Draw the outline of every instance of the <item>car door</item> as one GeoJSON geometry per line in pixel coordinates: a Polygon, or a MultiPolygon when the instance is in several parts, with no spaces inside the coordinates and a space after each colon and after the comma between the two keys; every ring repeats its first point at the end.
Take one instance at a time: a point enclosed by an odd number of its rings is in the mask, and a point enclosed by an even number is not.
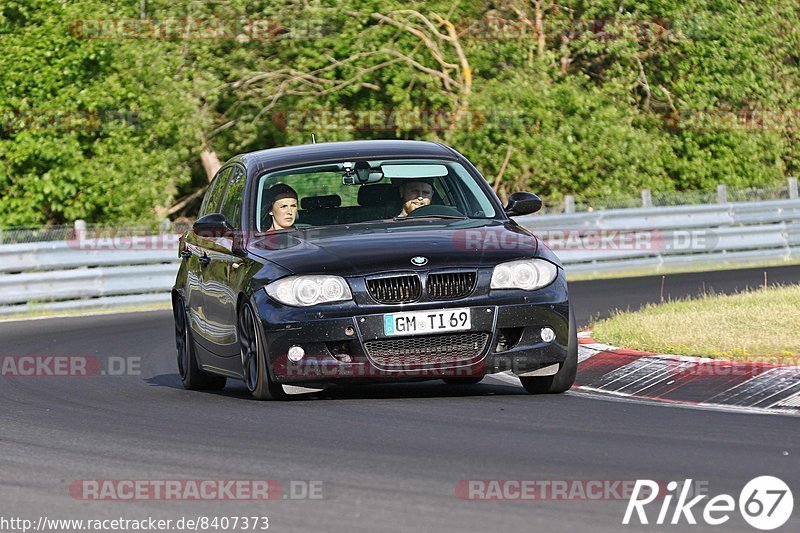
{"type": "MultiPolygon", "coordinates": [[[[208,349],[208,343],[210,339],[205,294],[207,290],[205,275],[207,265],[210,246],[209,238],[189,232],[185,240],[185,250],[187,261],[187,281],[186,294],[187,306],[194,339],[202,347],[208,349]]],[[[218,212],[232,168],[227,167],[220,170],[211,183],[197,218],[210,214],[218,212]]]]}
{"type": "Polygon", "coordinates": [[[204,280],[204,299],[208,339],[212,344],[212,350],[221,357],[238,357],[240,353],[236,327],[238,286],[236,282],[238,269],[245,263],[242,254],[236,250],[236,239],[241,237],[242,223],[242,202],[245,183],[245,169],[237,164],[232,169],[223,199],[218,212],[223,214],[235,231],[233,237],[218,237],[210,240],[207,244],[207,250],[209,261],[203,272],[204,280]]]}

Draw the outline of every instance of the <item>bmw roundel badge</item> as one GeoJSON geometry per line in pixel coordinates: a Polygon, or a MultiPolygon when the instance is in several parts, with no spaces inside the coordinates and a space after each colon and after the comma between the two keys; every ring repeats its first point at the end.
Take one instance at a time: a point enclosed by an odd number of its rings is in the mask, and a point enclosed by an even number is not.
{"type": "Polygon", "coordinates": [[[428,259],[424,257],[420,256],[417,256],[411,259],[411,263],[416,266],[423,266],[427,264],[428,263],[428,259]]]}

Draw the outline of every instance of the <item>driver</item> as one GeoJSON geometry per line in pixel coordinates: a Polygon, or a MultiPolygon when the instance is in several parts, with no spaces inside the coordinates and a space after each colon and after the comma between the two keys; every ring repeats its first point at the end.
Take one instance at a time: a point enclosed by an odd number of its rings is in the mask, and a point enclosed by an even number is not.
{"type": "Polygon", "coordinates": [[[407,217],[411,212],[420,207],[430,205],[433,195],[433,187],[428,181],[418,180],[414,180],[400,185],[399,190],[403,205],[402,211],[397,217],[407,217]]]}
{"type": "Polygon", "coordinates": [[[294,225],[298,206],[298,196],[296,191],[291,187],[285,184],[280,183],[274,185],[267,190],[267,196],[269,208],[269,214],[271,218],[271,226],[265,231],[273,231],[287,229],[294,229],[294,225]]]}

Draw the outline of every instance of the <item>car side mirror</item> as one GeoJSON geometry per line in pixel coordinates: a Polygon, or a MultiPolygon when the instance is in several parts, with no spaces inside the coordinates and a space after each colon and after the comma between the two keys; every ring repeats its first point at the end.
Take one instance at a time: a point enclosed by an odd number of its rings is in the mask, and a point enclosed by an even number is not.
{"type": "Polygon", "coordinates": [[[234,233],[234,229],[223,214],[215,213],[209,214],[197,220],[193,226],[193,231],[196,235],[209,238],[218,237],[229,237],[234,233]]]}
{"type": "Polygon", "coordinates": [[[540,210],[542,206],[542,200],[536,195],[529,192],[517,192],[510,195],[507,206],[504,208],[505,212],[508,216],[518,216],[532,214],[540,210]]]}

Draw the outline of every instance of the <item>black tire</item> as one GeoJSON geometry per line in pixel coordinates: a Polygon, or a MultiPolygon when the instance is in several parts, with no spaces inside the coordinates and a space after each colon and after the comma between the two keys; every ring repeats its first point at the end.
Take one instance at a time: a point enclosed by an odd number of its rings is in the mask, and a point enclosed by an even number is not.
{"type": "Polygon", "coordinates": [[[444,382],[449,385],[473,385],[478,383],[483,380],[483,376],[478,377],[474,377],[452,378],[443,378],[444,382]]]}
{"type": "Polygon", "coordinates": [[[178,371],[184,388],[188,390],[219,390],[224,388],[227,381],[225,377],[210,375],[202,371],[198,365],[194,344],[184,303],[181,298],[176,298],[173,308],[175,326],[178,371]]]}
{"type": "Polygon", "coordinates": [[[577,329],[573,312],[570,305],[569,316],[569,333],[567,355],[565,362],[561,364],[561,366],[556,374],[551,376],[531,377],[520,377],[521,382],[526,391],[532,394],[555,394],[562,393],[570,389],[575,381],[577,371],[578,351],[577,329]]]}
{"type": "Polygon", "coordinates": [[[255,400],[285,399],[287,396],[281,385],[272,379],[268,368],[263,329],[251,304],[246,302],[240,309],[237,327],[239,333],[240,351],[242,359],[243,375],[244,383],[255,400]]]}

